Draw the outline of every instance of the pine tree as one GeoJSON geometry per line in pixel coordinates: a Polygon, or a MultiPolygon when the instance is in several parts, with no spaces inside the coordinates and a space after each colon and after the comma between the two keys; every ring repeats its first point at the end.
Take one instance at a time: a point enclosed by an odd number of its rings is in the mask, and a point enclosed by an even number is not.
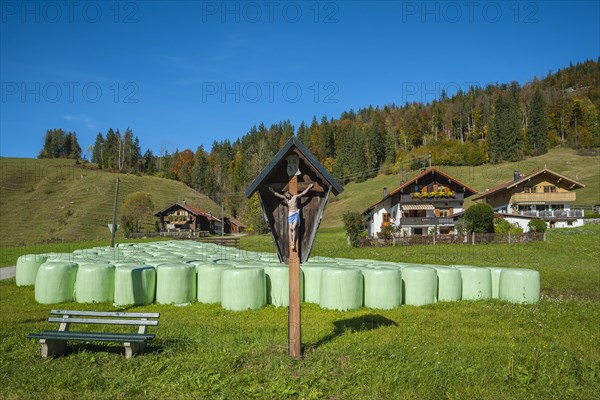
{"type": "Polygon", "coordinates": [[[348,162],[350,175],[358,182],[364,181],[367,177],[367,164],[365,148],[365,138],[363,132],[357,127],[353,127],[351,133],[349,145],[348,162]]]}
{"type": "Polygon", "coordinates": [[[51,158],[60,158],[64,152],[65,146],[65,132],[61,129],[52,129],[51,149],[50,150],[51,158]]]}
{"type": "Polygon", "coordinates": [[[51,158],[52,156],[52,145],[53,131],[51,130],[47,130],[44,139],[44,144],[42,149],[39,154],[38,158],[51,158]]]}
{"type": "Polygon", "coordinates": [[[141,160],[142,155],[141,152],[141,148],[139,142],[139,137],[135,136],[130,154],[130,163],[132,168],[137,171],[139,168],[139,164],[141,160]]]}
{"type": "Polygon", "coordinates": [[[81,152],[82,150],[78,142],[76,132],[68,132],[66,140],[66,151],[64,156],[71,159],[76,159],[76,160],[81,158],[81,152]]]}
{"type": "Polygon", "coordinates": [[[77,159],[81,158],[81,148],[77,141],[76,133],[74,132],[65,133],[63,129],[58,128],[58,129],[47,130],[44,139],[44,145],[39,154],[39,158],[68,158],[77,159]]]}
{"type": "Polygon", "coordinates": [[[522,135],[519,117],[519,112],[517,100],[514,91],[507,93],[500,93],[497,98],[495,104],[495,110],[493,122],[490,133],[489,143],[490,153],[490,159],[492,163],[497,163],[501,161],[516,161],[521,159],[521,141],[522,135]]]}
{"type": "Polygon", "coordinates": [[[538,87],[535,92],[534,96],[531,103],[531,107],[528,134],[528,145],[530,150],[533,155],[537,155],[546,154],[548,147],[548,122],[546,110],[546,104],[540,89],[538,87]]]}
{"type": "Polygon", "coordinates": [[[95,143],[93,147],[91,162],[96,163],[100,169],[105,167],[103,155],[103,149],[105,142],[102,133],[98,133],[96,137],[95,143]]]}
{"type": "Polygon", "coordinates": [[[306,125],[304,121],[301,121],[301,122],[298,128],[297,135],[298,139],[306,146],[309,144],[310,136],[310,132],[306,125]]]}
{"type": "Polygon", "coordinates": [[[216,182],[213,169],[209,166],[208,156],[201,145],[197,150],[195,156],[195,162],[191,172],[191,176],[192,186],[198,191],[209,196],[216,194],[216,182]]]}
{"type": "Polygon", "coordinates": [[[118,144],[120,134],[114,132],[112,128],[109,128],[105,138],[103,149],[103,166],[107,168],[118,168],[118,152],[119,151],[118,144]]]}
{"type": "Polygon", "coordinates": [[[142,167],[141,166],[141,171],[148,174],[152,174],[156,173],[156,166],[155,157],[153,153],[150,149],[147,149],[140,161],[141,161],[142,167]]]}

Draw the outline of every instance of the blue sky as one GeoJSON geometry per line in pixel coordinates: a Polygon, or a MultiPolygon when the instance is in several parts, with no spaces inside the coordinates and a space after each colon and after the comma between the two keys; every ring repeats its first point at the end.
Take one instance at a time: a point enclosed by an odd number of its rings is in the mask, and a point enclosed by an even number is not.
{"type": "Polygon", "coordinates": [[[444,88],[450,93],[473,84],[517,81],[521,84],[576,62],[597,58],[600,53],[600,2],[505,2],[489,1],[467,2],[305,2],[283,1],[232,2],[210,1],[170,3],[155,1],[85,2],[1,1],[0,56],[0,155],[7,157],[36,157],[42,145],[45,131],[54,127],[76,132],[84,153],[99,132],[130,127],[145,149],[174,151],[203,145],[208,151],[215,140],[241,138],[254,123],[269,125],[288,118],[296,128],[302,120],[310,122],[314,116],[338,117],[346,109],[412,101],[432,101],[444,88]]]}

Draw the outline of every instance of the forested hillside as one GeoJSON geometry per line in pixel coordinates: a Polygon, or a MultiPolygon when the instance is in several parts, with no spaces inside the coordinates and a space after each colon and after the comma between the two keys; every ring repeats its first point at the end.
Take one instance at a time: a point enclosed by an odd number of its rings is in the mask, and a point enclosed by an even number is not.
{"type": "Polygon", "coordinates": [[[241,218],[256,209],[256,204],[246,204],[242,192],[290,136],[295,134],[342,183],[359,182],[377,175],[381,168],[399,167],[417,169],[426,164],[429,152],[435,165],[460,166],[519,161],[527,157],[544,154],[551,148],[558,146],[580,149],[600,146],[600,65],[598,61],[589,60],[538,78],[522,86],[517,83],[476,86],[449,96],[442,91],[440,98],[427,104],[413,103],[372,106],[344,112],[338,117],[314,116],[310,122],[302,122],[296,129],[288,120],[267,127],[261,123],[233,142],[228,141],[214,142],[210,150],[199,147],[169,153],[165,151],[155,154],[149,150],[142,154],[138,140],[129,128],[123,135],[110,129],[106,135],[98,134],[92,153],[92,160],[102,168],[155,175],[179,180],[202,193],[222,197],[230,213],[241,218]]]}

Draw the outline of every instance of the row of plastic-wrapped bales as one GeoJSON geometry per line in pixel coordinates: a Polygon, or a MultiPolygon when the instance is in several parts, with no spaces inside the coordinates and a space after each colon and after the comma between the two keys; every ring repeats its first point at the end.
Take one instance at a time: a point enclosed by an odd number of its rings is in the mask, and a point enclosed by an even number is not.
{"type": "MultiPolygon", "coordinates": [[[[21,256],[16,264],[16,284],[20,286],[35,285],[35,298],[38,303],[51,304],[75,301],[81,303],[111,303],[117,306],[150,304],[154,302],[162,304],[219,303],[227,310],[259,309],[267,304],[286,307],[289,303],[289,279],[287,265],[280,263],[275,254],[250,252],[211,244],[186,241],[163,241],[134,244],[123,243],[114,248],[98,247],[65,253],[32,254],[21,256]]],[[[301,266],[301,297],[304,302],[315,303],[326,309],[353,310],[363,306],[378,309],[392,309],[403,304],[419,306],[441,301],[478,300],[494,298],[517,303],[534,303],[540,300],[540,279],[538,271],[527,269],[463,266],[444,266],[320,257],[314,257],[301,266]]]]}

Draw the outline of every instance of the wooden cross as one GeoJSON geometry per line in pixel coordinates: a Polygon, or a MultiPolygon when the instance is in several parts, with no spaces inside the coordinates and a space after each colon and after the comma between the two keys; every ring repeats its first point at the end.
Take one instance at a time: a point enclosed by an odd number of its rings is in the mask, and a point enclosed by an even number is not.
{"type": "Polygon", "coordinates": [[[257,191],[265,219],[269,224],[271,235],[276,245],[280,260],[287,261],[289,270],[288,353],[295,359],[301,359],[300,272],[300,263],[307,260],[311,252],[318,227],[330,194],[337,195],[343,191],[342,187],[297,138],[292,136],[244,192],[249,199],[257,191]],[[297,196],[306,190],[312,184],[310,200],[297,203],[298,213],[308,207],[303,226],[298,221],[296,234],[292,235],[289,228],[289,202],[288,205],[288,218],[284,219],[283,205],[276,203],[275,197],[290,200],[288,196],[279,194],[287,192],[292,196],[297,196]],[[296,237],[293,244],[291,236],[296,237]]]}

